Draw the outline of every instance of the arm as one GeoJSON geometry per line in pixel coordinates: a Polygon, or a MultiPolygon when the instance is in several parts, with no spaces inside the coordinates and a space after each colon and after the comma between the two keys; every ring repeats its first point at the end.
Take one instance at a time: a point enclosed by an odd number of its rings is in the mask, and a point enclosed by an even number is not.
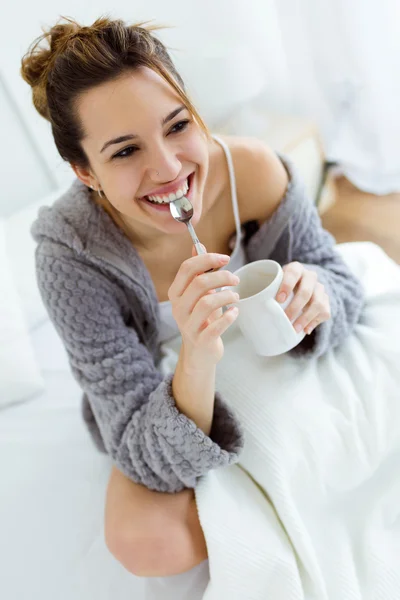
{"type": "Polygon", "coordinates": [[[301,262],[306,268],[316,272],[318,282],[322,283],[329,298],[331,318],[317,326],[310,335],[305,337],[302,343],[290,352],[294,355],[300,355],[304,354],[318,356],[340,345],[350,334],[359,320],[364,303],[364,293],[361,283],[349,268],[335,249],[335,240],[322,226],[317,210],[311,203],[305,206],[301,214],[293,216],[289,225],[293,242],[292,249],[292,261],[301,262]]]}
{"type": "Polygon", "coordinates": [[[328,349],[336,347],[349,335],[359,319],[364,303],[364,294],[362,285],[343,260],[335,248],[335,238],[322,227],[317,209],[307,194],[305,187],[291,161],[281,155],[275,155],[274,159],[269,159],[269,174],[274,173],[273,162],[279,160],[281,164],[277,169],[278,177],[281,178],[281,168],[283,163],[287,171],[288,179],[286,190],[277,207],[248,242],[248,253],[252,260],[267,258],[275,260],[283,266],[294,261],[300,262],[308,269],[314,270],[317,274],[319,282],[323,284],[329,297],[331,318],[320,325],[296,347],[291,351],[291,355],[300,355],[319,356],[325,353],[328,349]]]}
{"type": "Polygon", "coordinates": [[[191,365],[186,359],[184,345],[182,345],[174,376],[172,383],[172,392],[175,398],[176,404],[180,411],[193,420],[197,425],[206,435],[210,434],[213,418],[213,410],[215,391],[216,366],[212,366],[203,370],[195,365],[191,365]]]}
{"type": "Polygon", "coordinates": [[[93,267],[76,259],[72,252],[58,258],[39,246],[36,256],[38,285],[47,310],[65,346],[73,373],[88,399],[106,449],[122,472],[132,480],[154,490],[172,492],[195,486],[198,478],[212,469],[235,462],[243,445],[242,431],[234,417],[217,392],[214,399],[214,415],[209,437],[192,420],[178,410],[172,391],[172,375],[165,378],[155,367],[152,355],[139,340],[136,331],[127,325],[123,312],[125,297],[121,289],[93,267]]]}

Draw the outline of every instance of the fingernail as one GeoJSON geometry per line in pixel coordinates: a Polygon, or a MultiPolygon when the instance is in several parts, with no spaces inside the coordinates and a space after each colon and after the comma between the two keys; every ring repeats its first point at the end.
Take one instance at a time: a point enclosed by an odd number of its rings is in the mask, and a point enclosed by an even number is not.
{"type": "Polygon", "coordinates": [[[301,324],[297,324],[295,327],[295,330],[298,334],[301,330],[302,331],[303,328],[302,328],[301,324]]]}
{"type": "Polygon", "coordinates": [[[286,293],[283,292],[279,294],[277,298],[278,302],[283,302],[285,301],[287,296],[286,297],[286,293]]]}
{"type": "Polygon", "coordinates": [[[221,262],[227,262],[231,259],[230,258],[228,255],[220,254],[219,254],[218,257],[221,262]]]}

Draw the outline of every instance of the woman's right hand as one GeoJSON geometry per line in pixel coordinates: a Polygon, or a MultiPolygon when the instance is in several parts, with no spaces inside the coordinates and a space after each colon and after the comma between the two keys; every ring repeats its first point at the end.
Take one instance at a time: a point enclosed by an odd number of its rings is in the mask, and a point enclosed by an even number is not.
{"type": "Polygon", "coordinates": [[[235,320],[238,314],[238,309],[234,306],[222,313],[222,307],[228,304],[236,303],[240,297],[230,289],[223,290],[216,292],[216,288],[238,285],[239,279],[228,270],[216,270],[229,263],[229,256],[211,253],[193,256],[182,263],[174,280],[168,291],[168,296],[172,306],[172,312],[182,336],[182,344],[185,358],[194,369],[202,369],[215,364],[223,357],[223,344],[221,336],[235,320]]]}

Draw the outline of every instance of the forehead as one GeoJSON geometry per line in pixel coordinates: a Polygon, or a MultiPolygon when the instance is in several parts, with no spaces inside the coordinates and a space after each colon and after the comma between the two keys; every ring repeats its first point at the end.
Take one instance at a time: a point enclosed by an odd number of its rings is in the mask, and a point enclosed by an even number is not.
{"type": "Polygon", "coordinates": [[[146,121],[147,117],[158,124],[163,117],[181,101],[179,96],[171,86],[157,73],[146,67],[141,68],[127,73],[115,80],[102,84],[83,93],[79,98],[76,106],[87,137],[96,139],[124,133],[127,126],[137,129],[146,121]]]}

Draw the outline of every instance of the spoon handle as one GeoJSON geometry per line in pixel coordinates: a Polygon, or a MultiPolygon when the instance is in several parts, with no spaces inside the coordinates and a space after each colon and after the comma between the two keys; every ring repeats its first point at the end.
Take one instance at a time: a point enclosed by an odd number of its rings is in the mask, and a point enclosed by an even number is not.
{"type": "Polygon", "coordinates": [[[189,220],[186,224],[190,234],[195,247],[196,251],[198,255],[203,254],[205,254],[203,247],[198,239],[194,229],[189,220]]]}

